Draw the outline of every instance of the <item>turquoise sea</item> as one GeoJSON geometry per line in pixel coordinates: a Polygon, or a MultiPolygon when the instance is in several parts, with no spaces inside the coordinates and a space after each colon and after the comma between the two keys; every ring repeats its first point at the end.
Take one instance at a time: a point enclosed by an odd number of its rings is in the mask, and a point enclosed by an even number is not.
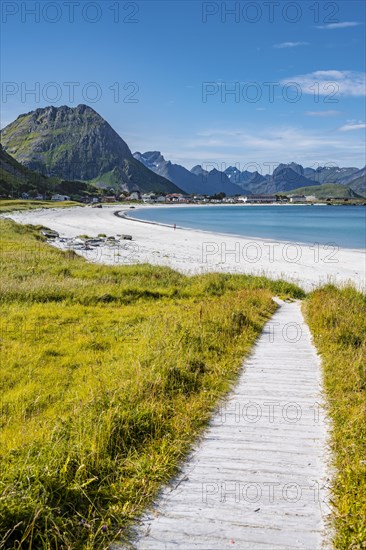
{"type": "Polygon", "coordinates": [[[209,205],[211,206],[163,207],[154,207],[128,211],[129,217],[147,221],[195,229],[243,236],[311,244],[316,243],[325,245],[331,243],[343,248],[366,249],[366,208],[362,206],[307,206],[303,205],[261,206],[237,206],[209,205]]]}

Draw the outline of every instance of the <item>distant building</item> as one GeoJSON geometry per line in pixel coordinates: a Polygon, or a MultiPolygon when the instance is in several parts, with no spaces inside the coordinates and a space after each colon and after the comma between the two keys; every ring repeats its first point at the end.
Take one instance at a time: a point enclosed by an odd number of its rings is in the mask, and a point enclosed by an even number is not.
{"type": "Polygon", "coordinates": [[[141,199],[142,199],[144,203],[151,203],[156,202],[156,195],[152,193],[141,194],[141,199]]]}
{"type": "Polygon", "coordinates": [[[141,195],[139,191],[134,191],[130,193],[131,194],[127,197],[128,199],[129,200],[139,200],[141,199],[141,195]]]}
{"type": "Polygon", "coordinates": [[[116,197],[114,196],[103,196],[102,198],[102,202],[107,203],[111,203],[116,202],[116,197]]]}
{"type": "Polygon", "coordinates": [[[51,201],[69,201],[70,199],[70,197],[66,195],[65,195],[56,194],[51,197],[51,201]]]}
{"type": "Polygon", "coordinates": [[[288,195],[291,204],[292,203],[299,203],[307,201],[304,195],[288,195]]]}
{"type": "Polygon", "coordinates": [[[240,202],[254,204],[258,204],[273,203],[277,201],[276,195],[254,194],[255,195],[243,196],[239,196],[237,200],[240,202]]]}
{"type": "Polygon", "coordinates": [[[184,195],[177,193],[173,193],[175,194],[170,194],[166,195],[166,202],[172,202],[177,203],[175,202],[184,203],[188,202],[186,197],[184,195]]]}
{"type": "Polygon", "coordinates": [[[312,202],[317,200],[318,199],[314,196],[316,195],[307,195],[309,196],[305,196],[306,201],[308,202],[312,202]]]}

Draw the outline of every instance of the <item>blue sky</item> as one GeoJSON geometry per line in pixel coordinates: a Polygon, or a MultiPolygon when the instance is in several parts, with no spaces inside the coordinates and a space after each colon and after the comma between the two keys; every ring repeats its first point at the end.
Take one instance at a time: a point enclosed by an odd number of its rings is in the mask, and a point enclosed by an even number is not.
{"type": "Polygon", "coordinates": [[[365,163],[365,3],[361,1],[332,2],[320,1],[204,2],[196,1],[63,1],[19,2],[2,0],[2,55],[1,62],[2,96],[1,124],[2,128],[22,113],[51,104],[76,106],[80,103],[87,103],[103,116],[129,145],[132,151],[160,150],[166,158],[190,168],[195,164],[210,163],[220,169],[232,164],[253,170],[257,167],[268,173],[274,164],[293,161],[309,166],[332,164],[362,167],[365,163]]]}

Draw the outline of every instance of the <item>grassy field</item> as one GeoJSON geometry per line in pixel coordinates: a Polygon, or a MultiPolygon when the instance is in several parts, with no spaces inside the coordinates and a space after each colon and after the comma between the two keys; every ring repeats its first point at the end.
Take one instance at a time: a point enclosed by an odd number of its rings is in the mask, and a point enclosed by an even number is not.
{"type": "Polygon", "coordinates": [[[318,199],[335,198],[340,198],[340,200],[345,198],[352,199],[360,199],[360,196],[347,186],[339,184],[331,183],[322,183],[324,184],[304,187],[298,188],[294,190],[291,190],[291,194],[307,195],[314,196],[318,199]]]}
{"type": "Polygon", "coordinates": [[[334,543],[337,549],[366,549],[366,296],[357,292],[353,288],[337,289],[331,285],[312,293],[305,303],[305,313],[318,350],[322,357],[325,389],[327,396],[329,414],[332,420],[332,438],[331,442],[333,453],[335,472],[332,491],[332,501],[334,512],[335,538],[334,543]]]}
{"type": "MultiPolygon", "coordinates": [[[[304,292],[290,284],[258,277],[216,274],[187,277],[171,270],[147,265],[116,267],[89,264],[74,253],[60,251],[46,244],[38,228],[20,226],[9,220],[0,220],[0,296],[2,315],[0,323],[1,396],[0,479],[0,548],[24,548],[105,549],[112,540],[127,536],[130,523],[150,502],[161,485],[170,478],[209,418],[219,399],[230,389],[251,346],[275,308],[272,295],[304,299],[304,292]]],[[[332,444],[335,472],[332,494],[335,529],[335,548],[366,549],[366,297],[351,288],[337,289],[329,285],[310,294],[304,301],[304,312],[323,362],[325,388],[332,425],[332,444]]],[[[0,201],[0,212],[23,208],[57,207],[61,204],[35,201],[0,201]]]]}
{"type": "Polygon", "coordinates": [[[160,485],[171,477],[222,396],[226,393],[237,376],[243,359],[275,308],[272,296],[303,297],[303,292],[287,282],[273,282],[261,277],[215,274],[188,278],[169,269],[146,265],[118,267],[89,264],[77,255],[55,249],[44,242],[39,229],[18,225],[9,220],[0,220],[1,305],[0,348],[1,365],[0,514],[0,548],[59,548],[76,550],[80,548],[106,548],[111,541],[126,534],[129,523],[152,499],[160,485]]]}
{"type": "Polygon", "coordinates": [[[50,201],[28,200],[8,200],[0,200],[0,214],[10,212],[12,211],[27,210],[43,208],[61,208],[75,206],[81,206],[81,204],[76,202],[70,201],[61,202],[55,201],[50,201]]]}

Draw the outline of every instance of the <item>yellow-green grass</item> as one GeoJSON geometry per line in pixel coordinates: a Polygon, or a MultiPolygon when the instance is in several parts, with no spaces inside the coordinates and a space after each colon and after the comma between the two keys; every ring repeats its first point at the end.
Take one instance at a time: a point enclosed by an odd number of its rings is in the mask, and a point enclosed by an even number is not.
{"type": "Polygon", "coordinates": [[[305,303],[305,314],[323,362],[324,381],[329,413],[332,422],[331,437],[334,464],[334,476],[331,492],[331,502],[333,507],[334,533],[334,544],[336,548],[353,550],[366,548],[366,296],[352,288],[338,289],[331,285],[312,292],[305,303]]]}
{"type": "Polygon", "coordinates": [[[262,277],[216,274],[186,277],[170,269],[150,266],[106,266],[90,264],[77,255],[60,251],[45,243],[38,229],[16,224],[10,220],[0,220],[0,303],[2,312],[0,342],[1,375],[0,502],[0,548],[106,548],[112,540],[127,535],[129,524],[155,496],[159,487],[173,475],[220,399],[229,389],[239,372],[243,360],[276,306],[272,299],[273,294],[298,298],[304,294],[299,288],[283,281],[274,282],[262,277]]]}
{"type": "Polygon", "coordinates": [[[81,204],[77,202],[71,201],[50,201],[28,200],[17,200],[5,199],[0,201],[0,213],[7,213],[12,211],[27,210],[35,209],[40,208],[61,208],[75,206],[80,206],[81,204]]]}

